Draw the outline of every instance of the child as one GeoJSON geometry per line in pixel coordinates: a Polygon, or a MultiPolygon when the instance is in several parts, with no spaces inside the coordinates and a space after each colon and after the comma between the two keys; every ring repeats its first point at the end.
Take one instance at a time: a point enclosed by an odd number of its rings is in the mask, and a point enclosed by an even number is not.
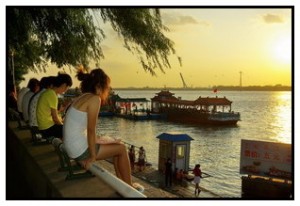
{"type": "Polygon", "coordinates": [[[199,186],[200,182],[200,178],[202,178],[202,172],[200,168],[200,164],[196,164],[194,170],[193,168],[193,173],[195,176],[194,175],[195,191],[195,195],[196,195],[200,196],[199,195],[201,191],[200,187],[199,186]]]}

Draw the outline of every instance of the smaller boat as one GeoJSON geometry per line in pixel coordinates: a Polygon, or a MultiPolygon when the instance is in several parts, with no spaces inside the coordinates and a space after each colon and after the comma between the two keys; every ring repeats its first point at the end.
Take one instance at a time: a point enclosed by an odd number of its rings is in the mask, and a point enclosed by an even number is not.
{"type": "Polygon", "coordinates": [[[160,114],[152,114],[149,108],[149,103],[150,101],[145,98],[120,98],[120,97],[115,100],[116,116],[119,117],[132,120],[151,120],[160,119],[162,115],[160,114]]]}
{"type": "Polygon", "coordinates": [[[101,106],[99,114],[100,117],[113,117],[115,114],[113,104],[112,106],[111,102],[110,102],[106,103],[107,104],[101,106]]]}

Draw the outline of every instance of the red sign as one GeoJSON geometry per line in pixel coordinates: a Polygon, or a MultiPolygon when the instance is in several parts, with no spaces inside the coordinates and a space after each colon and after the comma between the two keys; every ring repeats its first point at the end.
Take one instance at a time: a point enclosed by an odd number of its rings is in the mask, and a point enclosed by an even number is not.
{"type": "Polygon", "coordinates": [[[291,179],[292,175],[291,170],[292,157],[291,150],[291,144],[277,143],[273,142],[269,142],[250,140],[241,140],[241,148],[240,171],[241,174],[250,174],[254,175],[271,177],[285,179],[291,179]]]}

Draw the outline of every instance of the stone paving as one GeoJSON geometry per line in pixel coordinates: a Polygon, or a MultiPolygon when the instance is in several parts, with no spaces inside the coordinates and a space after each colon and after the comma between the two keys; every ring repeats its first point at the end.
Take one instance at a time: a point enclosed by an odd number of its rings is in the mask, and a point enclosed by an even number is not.
{"type": "MultiPolygon", "coordinates": [[[[132,178],[133,182],[136,182],[144,186],[145,189],[144,194],[149,198],[159,199],[164,198],[178,198],[178,196],[177,195],[158,187],[154,184],[150,182],[149,182],[147,178],[139,176],[133,174],[132,178]]],[[[109,171],[110,173],[115,174],[113,164],[107,161],[99,161],[98,164],[99,164],[105,169],[109,171]]]]}
{"type": "MultiPolygon", "coordinates": [[[[207,198],[211,199],[212,198],[221,198],[216,194],[212,193],[204,188],[201,188],[202,191],[199,196],[194,196],[194,185],[188,182],[183,185],[173,183],[172,187],[165,187],[164,182],[164,175],[156,169],[150,166],[147,166],[144,171],[139,172],[136,168],[132,173],[133,177],[133,181],[142,184],[145,188],[144,194],[149,198],[183,198],[188,199],[207,198]]],[[[100,165],[115,175],[114,170],[112,163],[103,161],[100,165]]]]}

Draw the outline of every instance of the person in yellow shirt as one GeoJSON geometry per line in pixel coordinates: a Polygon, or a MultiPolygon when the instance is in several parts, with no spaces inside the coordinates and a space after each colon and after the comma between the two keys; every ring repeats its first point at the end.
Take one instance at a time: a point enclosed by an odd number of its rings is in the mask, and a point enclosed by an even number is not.
{"type": "Polygon", "coordinates": [[[61,118],[58,113],[58,94],[62,94],[66,92],[72,84],[72,78],[67,74],[58,74],[53,83],[53,87],[48,89],[42,93],[38,101],[37,105],[36,118],[37,116],[38,127],[44,138],[48,138],[52,137],[63,138],[63,122],[61,118]]]}

